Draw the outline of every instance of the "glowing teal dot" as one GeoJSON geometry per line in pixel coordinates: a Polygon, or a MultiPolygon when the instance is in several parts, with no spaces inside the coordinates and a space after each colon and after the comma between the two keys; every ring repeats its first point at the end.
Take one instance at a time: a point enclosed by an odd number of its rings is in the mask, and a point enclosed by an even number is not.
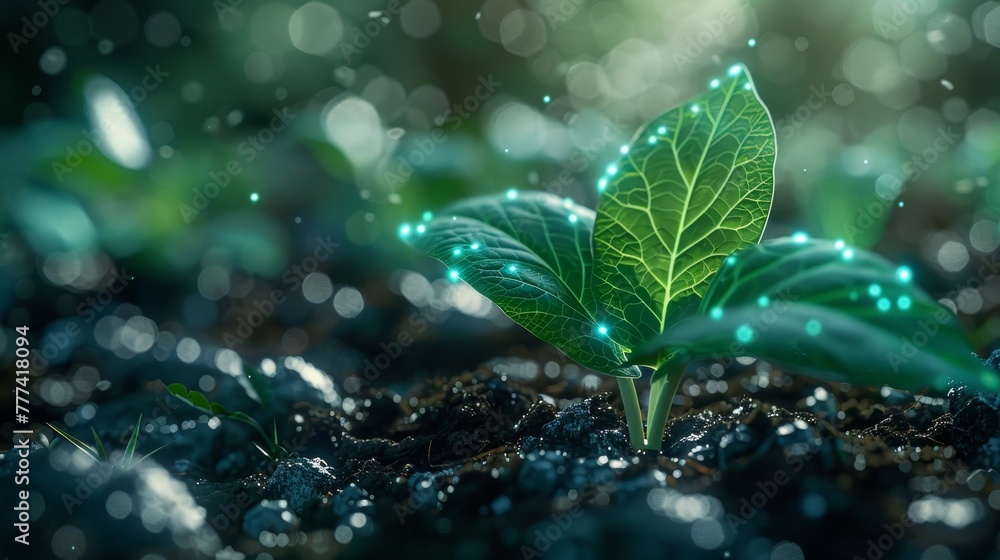
{"type": "Polygon", "coordinates": [[[470,249],[474,250],[478,250],[480,248],[480,244],[478,242],[470,245],[470,249]]]}
{"type": "Polygon", "coordinates": [[[578,220],[578,216],[575,214],[570,214],[569,218],[568,218],[571,223],[576,223],[578,220]]]}
{"type": "Polygon", "coordinates": [[[901,208],[904,207],[904,203],[903,201],[899,201],[897,206],[901,208]]]}
{"type": "Polygon", "coordinates": [[[903,295],[905,296],[900,296],[897,300],[897,306],[902,310],[906,310],[910,309],[912,303],[910,297],[903,295]]]}
{"type": "Polygon", "coordinates": [[[845,261],[849,261],[853,260],[855,254],[853,250],[854,249],[847,248],[849,249],[845,249],[842,253],[842,259],[845,261]]]}
{"type": "Polygon", "coordinates": [[[697,104],[695,104],[691,106],[690,110],[694,113],[699,113],[701,109],[699,105],[697,104]]]}
{"type": "Polygon", "coordinates": [[[568,198],[564,198],[563,203],[563,207],[567,209],[571,209],[574,205],[574,203],[571,198],[566,197],[568,198]]]}
{"type": "Polygon", "coordinates": [[[751,90],[752,88],[751,84],[748,81],[745,85],[744,83],[744,89],[747,90],[751,90]]]}
{"type": "Polygon", "coordinates": [[[422,215],[422,220],[425,221],[430,221],[433,217],[433,213],[429,211],[425,211],[422,215]]]}
{"type": "Polygon", "coordinates": [[[601,178],[598,182],[598,186],[599,190],[604,191],[607,186],[608,182],[608,178],[601,178]]]}
{"type": "Polygon", "coordinates": [[[859,296],[857,292],[856,291],[852,291],[849,296],[849,299],[852,301],[857,301],[859,296]]]}
{"type": "Polygon", "coordinates": [[[660,126],[659,128],[658,126],[657,133],[660,135],[665,135],[667,132],[667,127],[665,126],[660,126]]]}
{"type": "Polygon", "coordinates": [[[453,281],[457,281],[460,277],[459,271],[455,270],[450,270],[448,273],[448,277],[453,281]]]}
{"type": "Polygon", "coordinates": [[[622,145],[620,148],[620,153],[624,155],[625,154],[627,154],[629,150],[629,146],[625,145],[622,145]]]}
{"type": "Polygon", "coordinates": [[[730,255],[726,258],[725,263],[730,266],[735,265],[737,261],[735,257],[730,255]]]}
{"type": "Polygon", "coordinates": [[[755,47],[756,43],[756,41],[754,38],[750,38],[747,43],[750,48],[755,47]]]}
{"type": "Polygon", "coordinates": [[[417,226],[416,230],[418,234],[422,234],[426,232],[426,226],[422,224],[421,224],[417,226]]]}
{"type": "Polygon", "coordinates": [[[455,248],[452,253],[456,256],[460,255],[462,252],[460,248],[455,248]]]}
{"type": "Polygon", "coordinates": [[[543,98],[543,102],[547,104],[551,102],[551,98],[549,95],[545,95],[543,98]]]}
{"type": "Polygon", "coordinates": [[[908,267],[902,266],[897,269],[897,276],[899,280],[905,283],[910,281],[912,278],[912,271],[908,267]]]}
{"type": "Polygon", "coordinates": [[[518,270],[516,265],[511,265],[507,267],[508,271],[512,273],[516,273],[517,271],[518,270]]]}
{"type": "Polygon", "coordinates": [[[607,335],[609,330],[607,326],[603,325],[599,325],[597,328],[598,333],[602,335],[607,335]]]}
{"type": "Polygon", "coordinates": [[[822,329],[822,325],[819,321],[815,319],[811,319],[805,324],[805,329],[808,334],[812,336],[816,336],[820,334],[822,329]]]}
{"type": "Polygon", "coordinates": [[[873,297],[877,297],[881,295],[882,289],[880,285],[876,284],[869,285],[868,291],[869,295],[873,297]]]}
{"type": "Polygon", "coordinates": [[[512,200],[517,198],[518,194],[517,190],[512,188],[508,190],[506,194],[507,198],[512,200]]]}
{"type": "Polygon", "coordinates": [[[753,340],[755,333],[754,329],[748,324],[744,324],[736,329],[736,337],[739,342],[743,343],[747,343],[753,340]]]}
{"type": "Polygon", "coordinates": [[[845,243],[843,240],[837,239],[839,240],[836,240],[834,245],[837,250],[841,250],[845,247],[845,243]]]}
{"type": "Polygon", "coordinates": [[[412,229],[409,224],[402,224],[399,228],[398,232],[400,236],[404,238],[410,236],[412,229]]]}
{"type": "Polygon", "coordinates": [[[738,75],[741,71],[741,67],[738,65],[734,65],[729,68],[728,73],[729,76],[734,76],[738,75]]]}
{"type": "Polygon", "coordinates": [[[877,306],[878,310],[883,312],[888,311],[891,307],[891,303],[888,298],[882,298],[878,299],[877,306]]]}
{"type": "Polygon", "coordinates": [[[770,301],[768,297],[763,295],[758,298],[757,302],[760,307],[767,307],[770,303],[770,301]]]}
{"type": "Polygon", "coordinates": [[[649,145],[650,144],[654,144],[657,143],[657,139],[655,135],[650,135],[647,141],[649,145]]]}
{"type": "Polygon", "coordinates": [[[793,242],[801,244],[807,242],[809,238],[807,234],[803,232],[798,232],[793,234],[792,238],[793,242]]]}
{"type": "Polygon", "coordinates": [[[257,202],[259,199],[260,198],[258,193],[255,192],[250,195],[250,200],[253,202],[257,202]]]}
{"type": "Polygon", "coordinates": [[[723,315],[723,310],[719,307],[715,307],[711,309],[710,314],[711,318],[716,319],[721,319],[723,315]]]}
{"type": "Polygon", "coordinates": [[[713,90],[714,89],[719,87],[721,83],[719,79],[714,79],[710,81],[710,86],[713,90]]]}
{"type": "Polygon", "coordinates": [[[606,171],[608,175],[613,175],[618,172],[618,167],[613,164],[608,166],[606,171]]]}

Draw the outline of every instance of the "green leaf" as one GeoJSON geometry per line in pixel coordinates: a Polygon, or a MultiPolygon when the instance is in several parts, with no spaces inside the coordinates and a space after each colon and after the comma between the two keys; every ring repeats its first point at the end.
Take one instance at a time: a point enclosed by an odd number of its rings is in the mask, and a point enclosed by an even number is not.
{"type": "Polygon", "coordinates": [[[142,421],[142,415],[140,414],[134,429],[126,447],[122,461],[122,466],[127,469],[133,462],[139,438],[142,421]]]}
{"type": "Polygon", "coordinates": [[[96,462],[100,463],[101,457],[97,451],[97,450],[81,441],[81,440],[62,430],[50,423],[46,423],[52,430],[72,444],[96,462]]]}
{"type": "Polygon", "coordinates": [[[598,185],[602,189],[594,233],[595,268],[594,292],[607,314],[615,316],[612,334],[628,348],[638,349],[681,318],[693,312],[723,260],[734,251],[759,242],[772,204],[775,136],[770,116],[758,97],[746,69],[738,64],[730,69],[728,78],[712,82],[712,89],[661,116],[641,131],[623,156],[598,185]]]}
{"type": "Polygon", "coordinates": [[[95,443],[95,447],[99,457],[103,460],[107,460],[107,454],[102,442],[94,427],[91,427],[92,434],[94,438],[95,443]]]}
{"type": "Polygon", "coordinates": [[[573,359],[590,368],[619,377],[639,377],[638,368],[620,366],[625,360],[625,349],[606,333],[604,314],[597,313],[590,283],[593,264],[591,241],[594,218],[593,210],[544,192],[519,192],[512,190],[505,194],[475,198],[448,207],[414,227],[405,224],[400,231],[401,237],[414,248],[450,266],[448,274],[452,280],[462,280],[491,300],[513,320],[541,339],[556,346],[573,359]]]}
{"type": "Polygon", "coordinates": [[[271,393],[269,379],[264,375],[259,372],[252,366],[243,361],[242,368],[243,375],[237,378],[238,383],[244,388],[250,398],[254,400],[264,408],[268,408],[271,398],[271,393]]]}
{"type": "Polygon", "coordinates": [[[949,381],[995,390],[1000,386],[997,375],[984,367],[965,339],[953,314],[912,283],[912,273],[905,267],[897,267],[873,253],[845,246],[842,242],[811,241],[799,237],[760,244],[733,255],[716,276],[703,299],[697,315],[682,320],[646,348],[648,356],[675,351],[687,359],[753,356],[832,381],[874,386],[886,385],[901,389],[947,391],[949,381]]]}

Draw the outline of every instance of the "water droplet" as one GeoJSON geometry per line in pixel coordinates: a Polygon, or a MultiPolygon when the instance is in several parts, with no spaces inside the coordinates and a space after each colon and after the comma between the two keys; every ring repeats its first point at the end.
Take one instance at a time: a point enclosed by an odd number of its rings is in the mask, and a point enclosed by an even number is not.
{"type": "Polygon", "coordinates": [[[741,71],[741,67],[738,65],[734,65],[729,68],[728,73],[729,76],[734,76],[738,75],[741,71]]]}
{"type": "Polygon", "coordinates": [[[822,329],[822,325],[819,321],[815,319],[811,319],[805,324],[805,329],[808,334],[812,336],[816,336],[820,334],[822,329]]]}
{"type": "Polygon", "coordinates": [[[693,104],[695,105],[692,105],[690,110],[694,113],[699,113],[700,111],[701,110],[699,105],[697,104],[693,104]]]}
{"type": "Polygon", "coordinates": [[[953,83],[948,80],[944,79],[943,78],[940,82],[943,87],[950,91],[954,90],[954,86],[953,83]]]}
{"type": "Polygon", "coordinates": [[[657,140],[656,136],[652,135],[650,137],[649,135],[648,142],[650,144],[654,144],[658,141],[657,140]]]}
{"type": "Polygon", "coordinates": [[[658,126],[657,133],[662,136],[666,134],[667,132],[667,127],[665,126],[660,126],[659,128],[658,126]]]}

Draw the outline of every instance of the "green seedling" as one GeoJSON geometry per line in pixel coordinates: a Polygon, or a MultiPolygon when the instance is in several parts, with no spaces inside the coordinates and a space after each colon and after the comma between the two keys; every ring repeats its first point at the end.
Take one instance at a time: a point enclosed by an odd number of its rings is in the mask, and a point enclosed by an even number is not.
{"type": "MultiPolygon", "coordinates": [[[[255,447],[268,458],[274,461],[279,461],[290,457],[290,453],[280,444],[275,421],[272,422],[272,431],[270,435],[252,416],[240,411],[230,411],[220,403],[209,401],[205,395],[195,390],[190,390],[181,383],[165,384],[169,393],[188,405],[208,414],[241,422],[250,426],[260,435],[264,445],[254,442],[255,447]]],[[[237,381],[250,398],[266,409],[270,405],[272,394],[268,378],[244,361],[241,370],[243,375],[237,377],[237,381]]]]}
{"type": "MultiPolygon", "coordinates": [[[[97,463],[111,461],[102,441],[92,426],[91,429],[94,440],[93,447],[50,423],[46,423],[54,432],[76,447],[97,463]]],[[[140,414],[120,461],[116,466],[125,470],[130,469],[141,462],[174,442],[170,442],[136,459],[136,451],[143,417],[140,414]]]]}
{"type": "Polygon", "coordinates": [[[946,391],[949,380],[984,388],[998,388],[998,376],[984,368],[964,338],[954,316],[912,283],[911,271],[841,241],[810,240],[806,234],[760,243],[772,202],[775,137],[772,121],[744,67],[736,64],[701,95],[671,110],[641,130],[598,182],[599,200],[596,211],[548,193],[509,191],[459,202],[434,214],[427,212],[419,223],[402,225],[398,233],[406,243],[446,264],[451,281],[465,281],[523,327],[583,365],[618,378],[633,447],[660,450],[667,417],[687,363],[696,359],[748,356],[760,358],[825,380],[915,390],[946,391]],[[633,380],[642,372],[637,366],[653,367],[646,432],[633,380]]]}

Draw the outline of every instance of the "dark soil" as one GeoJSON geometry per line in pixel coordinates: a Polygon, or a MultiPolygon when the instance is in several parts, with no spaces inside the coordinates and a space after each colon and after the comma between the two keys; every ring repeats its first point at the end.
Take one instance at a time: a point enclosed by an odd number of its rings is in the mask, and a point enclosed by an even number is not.
{"type": "MultiPolygon", "coordinates": [[[[573,369],[550,378],[531,360],[498,360],[460,375],[428,378],[400,394],[373,385],[352,395],[300,359],[279,359],[270,380],[275,397],[267,411],[243,395],[235,380],[207,367],[168,362],[132,363],[116,385],[122,393],[96,396],[101,408],[91,424],[106,441],[119,442],[143,412],[144,434],[139,453],[175,442],[129,471],[86,462],[63,441],[49,449],[37,443],[32,450],[33,510],[41,518],[32,524],[33,550],[63,558],[244,558],[347,558],[478,559],[717,558],[767,560],[842,558],[947,560],[1000,557],[1000,396],[956,387],[944,398],[815,382],[755,363],[727,373],[717,366],[690,375],[674,407],[662,452],[631,452],[613,381],[573,369]],[[280,437],[293,458],[275,464],[254,449],[255,433],[242,424],[209,418],[167,396],[157,379],[183,382],[194,389],[205,374],[218,380],[209,397],[253,414],[267,427],[275,416],[280,437]]],[[[0,458],[3,484],[9,486],[17,463],[10,451],[0,458]]],[[[11,542],[11,524],[3,525],[3,542],[11,542]]],[[[89,432],[83,421],[71,430],[79,435],[89,432]]]]}

